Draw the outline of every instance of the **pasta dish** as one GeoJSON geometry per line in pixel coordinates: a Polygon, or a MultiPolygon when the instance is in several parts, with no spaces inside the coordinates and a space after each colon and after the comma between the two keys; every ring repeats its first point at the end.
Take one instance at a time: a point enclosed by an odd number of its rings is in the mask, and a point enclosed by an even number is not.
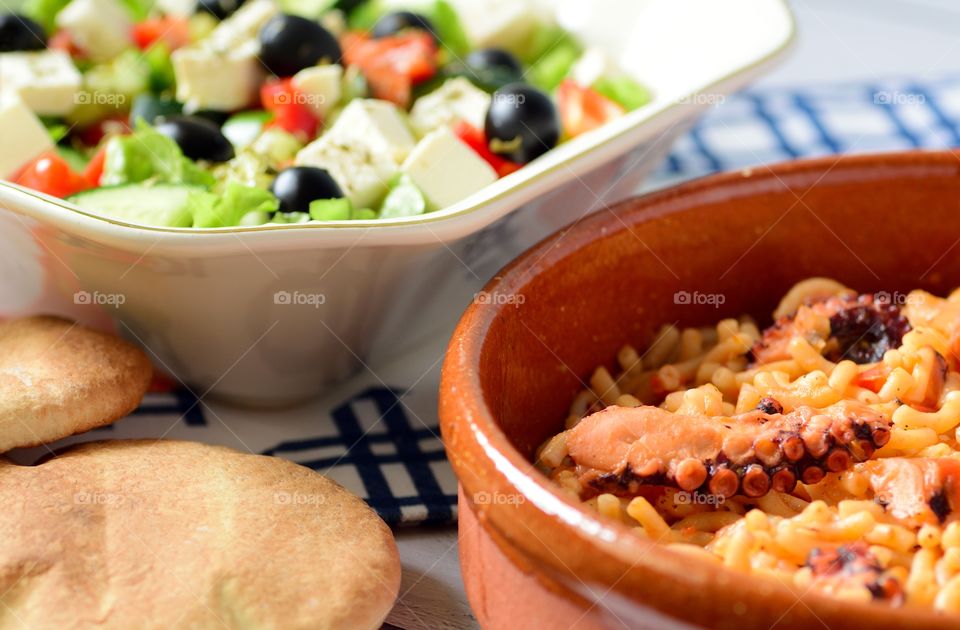
{"type": "Polygon", "coordinates": [[[710,327],[663,326],[643,353],[628,344],[617,353],[617,370],[599,366],[573,402],[563,431],[546,441],[537,452],[537,465],[561,488],[606,516],[633,527],[636,534],[741,571],[773,575],[801,590],[816,590],[835,597],[960,612],[960,289],[943,299],[926,292],[860,294],[830,279],[812,278],[795,285],[781,300],[770,327],[762,330],[750,316],[722,320],[710,327]]]}

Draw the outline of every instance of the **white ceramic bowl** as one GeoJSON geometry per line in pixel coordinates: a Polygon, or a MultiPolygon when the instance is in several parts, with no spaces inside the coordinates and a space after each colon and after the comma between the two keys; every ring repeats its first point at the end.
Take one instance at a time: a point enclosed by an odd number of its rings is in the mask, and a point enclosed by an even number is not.
{"type": "Polygon", "coordinates": [[[429,334],[452,328],[461,309],[495,270],[535,241],[563,226],[632,193],[699,113],[762,72],[789,47],[795,25],[783,0],[562,0],[551,4],[560,22],[588,45],[602,47],[656,94],[654,102],[595,131],[579,137],[454,206],[422,217],[371,222],[333,222],[199,231],[137,227],[98,217],[61,201],[0,181],[0,316],[43,311],[61,313],[93,325],[111,326],[145,346],[159,364],[198,391],[246,404],[279,405],[309,398],[366,363],[398,356],[429,334]]]}

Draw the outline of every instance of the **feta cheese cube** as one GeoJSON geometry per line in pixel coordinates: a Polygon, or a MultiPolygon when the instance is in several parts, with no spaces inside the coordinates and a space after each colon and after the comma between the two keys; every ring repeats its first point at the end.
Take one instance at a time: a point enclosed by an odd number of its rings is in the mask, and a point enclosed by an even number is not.
{"type": "Polygon", "coordinates": [[[179,49],[172,54],[172,61],[177,85],[176,98],[183,103],[186,111],[209,109],[220,111],[232,111],[245,108],[254,102],[265,74],[256,52],[248,50],[231,53],[223,53],[202,48],[193,47],[179,49]]]}
{"type": "Polygon", "coordinates": [[[253,0],[246,3],[232,15],[220,23],[207,39],[194,46],[179,49],[171,55],[177,86],[176,98],[183,103],[186,111],[209,109],[221,111],[231,111],[247,107],[255,101],[259,87],[265,77],[265,71],[258,57],[260,50],[258,35],[260,30],[278,11],[277,5],[271,0],[253,0]]]}
{"type": "Polygon", "coordinates": [[[0,54],[0,91],[6,95],[14,94],[37,115],[59,116],[66,115],[75,107],[82,82],[82,77],[67,53],[56,50],[45,50],[37,52],[15,52],[0,54]]]}
{"type": "Polygon", "coordinates": [[[298,165],[314,166],[326,169],[338,183],[356,208],[373,208],[380,202],[388,190],[391,179],[399,172],[400,165],[416,144],[398,108],[392,104],[384,101],[356,99],[347,106],[326,133],[299,152],[296,159],[298,165]]]}
{"type": "Polygon", "coordinates": [[[454,135],[449,129],[442,128],[432,132],[419,142],[404,164],[402,169],[421,190],[426,198],[429,210],[439,210],[454,204],[499,179],[495,170],[466,144],[454,135]]]}
{"type": "Polygon", "coordinates": [[[343,67],[337,64],[310,67],[300,71],[292,78],[292,83],[304,100],[304,104],[311,108],[321,119],[325,118],[328,112],[337,105],[341,97],[343,73],[343,67]]]}
{"type": "Polygon", "coordinates": [[[571,69],[570,76],[578,85],[589,87],[605,76],[612,78],[622,74],[621,70],[609,55],[599,48],[592,47],[587,49],[575,63],[571,69]]]}
{"type": "Polygon", "coordinates": [[[295,161],[296,165],[312,166],[326,169],[342,189],[345,195],[357,209],[377,207],[387,192],[390,182],[399,170],[398,164],[387,154],[355,141],[338,137],[334,134],[328,133],[311,143],[297,154],[295,161]]]}
{"type": "Polygon", "coordinates": [[[408,127],[400,110],[393,104],[385,101],[369,99],[355,99],[347,105],[327,133],[341,140],[362,145],[374,152],[387,155],[399,166],[413,148],[416,141],[408,127]]]}
{"type": "Polygon", "coordinates": [[[473,46],[478,48],[495,47],[502,48],[515,52],[521,51],[533,32],[542,22],[540,9],[530,0],[452,0],[452,3],[473,46]]]}
{"type": "Polygon", "coordinates": [[[476,128],[484,129],[485,119],[491,103],[491,96],[475,86],[465,77],[457,77],[447,81],[438,89],[418,99],[411,110],[411,123],[418,134],[422,136],[441,127],[451,127],[460,121],[464,121],[476,128]]]}
{"type": "Polygon", "coordinates": [[[19,169],[44,152],[53,148],[54,144],[46,129],[34,113],[19,99],[6,99],[0,106],[0,138],[3,138],[3,149],[0,153],[0,178],[10,177],[19,169]]]}
{"type": "Polygon", "coordinates": [[[319,20],[321,25],[333,35],[339,37],[348,31],[349,27],[345,13],[341,10],[337,9],[333,9],[323,15],[319,20]]]}
{"type": "Polygon", "coordinates": [[[132,25],[130,17],[125,8],[116,0],[72,0],[56,17],[57,26],[70,33],[72,39],[95,62],[107,62],[131,45],[130,33],[132,25]]]}
{"type": "Polygon", "coordinates": [[[257,53],[259,53],[259,47],[258,38],[259,32],[267,22],[280,11],[273,0],[253,0],[244,4],[233,14],[221,22],[213,31],[207,39],[201,42],[201,46],[220,52],[229,52],[238,47],[245,47],[255,43],[257,53]]]}
{"type": "Polygon", "coordinates": [[[194,0],[156,0],[155,6],[164,14],[174,16],[188,18],[192,16],[196,12],[197,4],[194,0]]]}

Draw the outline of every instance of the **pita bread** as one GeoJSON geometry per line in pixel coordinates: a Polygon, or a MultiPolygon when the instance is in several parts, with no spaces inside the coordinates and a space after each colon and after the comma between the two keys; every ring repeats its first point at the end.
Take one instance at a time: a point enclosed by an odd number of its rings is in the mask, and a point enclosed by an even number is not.
{"type": "Polygon", "coordinates": [[[168,441],[113,441],[82,444],[30,468],[0,460],[0,579],[0,626],[39,628],[379,628],[398,594],[401,565],[391,531],[365,503],[322,475],[288,461],[196,443],[168,441]]]}
{"type": "Polygon", "coordinates": [[[0,322],[0,453],[19,447],[36,446],[111,423],[127,415],[137,407],[148,387],[152,376],[152,366],[143,352],[117,337],[88,329],[58,317],[38,316],[0,322]]]}

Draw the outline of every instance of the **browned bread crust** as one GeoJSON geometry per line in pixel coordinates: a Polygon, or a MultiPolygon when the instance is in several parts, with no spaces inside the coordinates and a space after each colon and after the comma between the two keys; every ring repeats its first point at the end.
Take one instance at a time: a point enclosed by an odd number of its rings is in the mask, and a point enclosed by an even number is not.
{"type": "Polygon", "coordinates": [[[325,477],[291,462],[197,443],[168,441],[109,441],[75,446],[31,468],[0,460],[0,574],[0,627],[61,628],[379,628],[394,602],[400,583],[400,562],[390,529],[364,502],[325,477]]]}
{"type": "Polygon", "coordinates": [[[118,337],[89,329],[60,318],[45,315],[0,322],[0,453],[19,447],[36,446],[111,423],[125,416],[137,407],[148,387],[152,376],[152,366],[144,353],[118,337]]]}

